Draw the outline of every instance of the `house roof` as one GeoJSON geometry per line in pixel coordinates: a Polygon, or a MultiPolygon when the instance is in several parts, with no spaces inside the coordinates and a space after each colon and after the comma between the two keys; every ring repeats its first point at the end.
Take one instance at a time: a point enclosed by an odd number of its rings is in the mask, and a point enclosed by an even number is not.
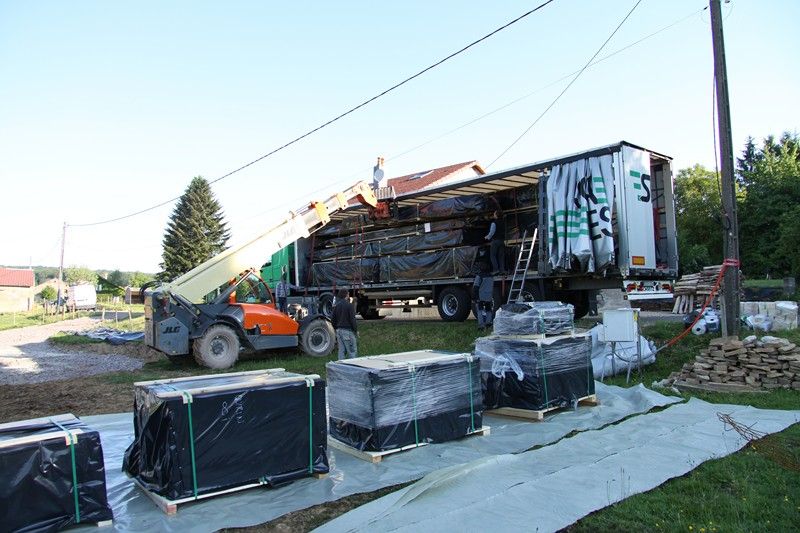
{"type": "Polygon", "coordinates": [[[394,188],[395,194],[400,195],[416,192],[431,186],[435,184],[457,172],[470,168],[474,169],[477,175],[483,175],[484,171],[477,162],[473,161],[464,162],[414,173],[398,177],[387,179],[387,185],[394,188]]]}
{"type": "Polygon", "coordinates": [[[33,287],[35,283],[35,278],[33,270],[23,269],[0,268],[0,286],[13,287],[33,287]]]}

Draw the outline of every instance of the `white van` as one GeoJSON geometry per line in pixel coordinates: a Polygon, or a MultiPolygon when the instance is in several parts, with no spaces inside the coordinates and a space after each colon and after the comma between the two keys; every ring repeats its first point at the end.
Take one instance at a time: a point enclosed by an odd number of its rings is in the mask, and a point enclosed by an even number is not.
{"type": "Polygon", "coordinates": [[[72,309],[81,310],[96,310],[97,304],[97,296],[95,287],[90,284],[82,284],[78,285],[73,285],[69,287],[67,303],[68,309],[72,309]]]}

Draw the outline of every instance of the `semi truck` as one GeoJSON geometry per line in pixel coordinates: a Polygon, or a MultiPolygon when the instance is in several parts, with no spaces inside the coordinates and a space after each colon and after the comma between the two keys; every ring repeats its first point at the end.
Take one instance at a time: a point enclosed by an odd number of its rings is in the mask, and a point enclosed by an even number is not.
{"type": "Polygon", "coordinates": [[[499,211],[506,253],[506,271],[495,274],[495,305],[506,302],[515,273],[523,282],[520,297],[524,300],[555,299],[574,304],[576,318],[588,313],[590,291],[617,287],[631,300],[672,298],[672,284],[678,273],[678,259],[671,157],[625,141],[610,145],[526,165],[399,196],[386,188],[376,190],[378,203],[376,207],[353,204],[333,215],[331,224],[322,231],[300,239],[266,257],[260,275],[272,287],[282,276],[294,286],[293,296],[300,302],[317,301],[320,313],[330,315],[336,289],[347,288],[356,300],[356,309],[363,319],[381,319],[387,307],[435,307],[444,321],[465,321],[473,307],[470,289],[477,271],[486,260],[485,234],[495,211],[499,211]],[[523,269],[516,263],[526,239],[534,239],[531,264],[523,269]]]}
{"type": "Polygon", "coordinates": [[[368,183],[360,182],[346,191],[334,194],[324,201],[311,202],[268,230],[215,256],[173,281],[143,288],[145,320],[144,332],[146,345],[163,353],[173,360],[192,355],[199,364],[216,369],[228,368],[236,362],[242,349],[254,351],[300,346],[303,351],[311,356],[328,357],[335,345],[334,331],[328,318],[318,313],[292,317],[278,310],[270,289],[254,268],[263,263],[263,259],[300,239],[309,237],[329,223],[333,214],[349,207],[351,201],[374,207],[378,204],[368,183]]]}

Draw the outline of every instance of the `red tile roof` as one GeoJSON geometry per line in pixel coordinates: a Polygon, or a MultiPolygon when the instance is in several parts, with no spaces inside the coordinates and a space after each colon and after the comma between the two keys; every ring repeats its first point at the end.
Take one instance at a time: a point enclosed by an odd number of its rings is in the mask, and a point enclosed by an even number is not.
{"type": "Polygon", "coordinates": [[[33,287],[35,283],[34,271],[26,269],[18,269],[0,268],[0,286],[13,287],[33,287]]]}
{"type": "Polygon", "coordinates": [[[443,179],[455,173],[470,167],[474,168],[477,174],[483,174],[484,172],[476,161],[469,161],[429,170],[388,179],[386,184],[393,187],[397,195],[405,194],[418,191],[431,186],[443,179]]]}

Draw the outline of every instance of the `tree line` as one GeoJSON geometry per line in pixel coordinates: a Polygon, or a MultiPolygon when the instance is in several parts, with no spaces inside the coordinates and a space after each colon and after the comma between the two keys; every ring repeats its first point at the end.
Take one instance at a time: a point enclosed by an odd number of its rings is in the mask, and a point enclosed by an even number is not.
{"type": "MultiPolygon", "coordinates": [[[[759,144],[750,136],[736,162],[737,207],[741,268],[744,274],[752,278],[800,276],[800,139],[797,135],[786,132],[778,138],[771,136],[764,138],[759,144]]],[[[675,182],[676,212],[681,273],[696,272],[704,266],[721,263],[723,259],[722,234],[726,222],[721,205],[719,175],[714,171],[697,164],[692,167],[679,170],[675,182]]]]}

